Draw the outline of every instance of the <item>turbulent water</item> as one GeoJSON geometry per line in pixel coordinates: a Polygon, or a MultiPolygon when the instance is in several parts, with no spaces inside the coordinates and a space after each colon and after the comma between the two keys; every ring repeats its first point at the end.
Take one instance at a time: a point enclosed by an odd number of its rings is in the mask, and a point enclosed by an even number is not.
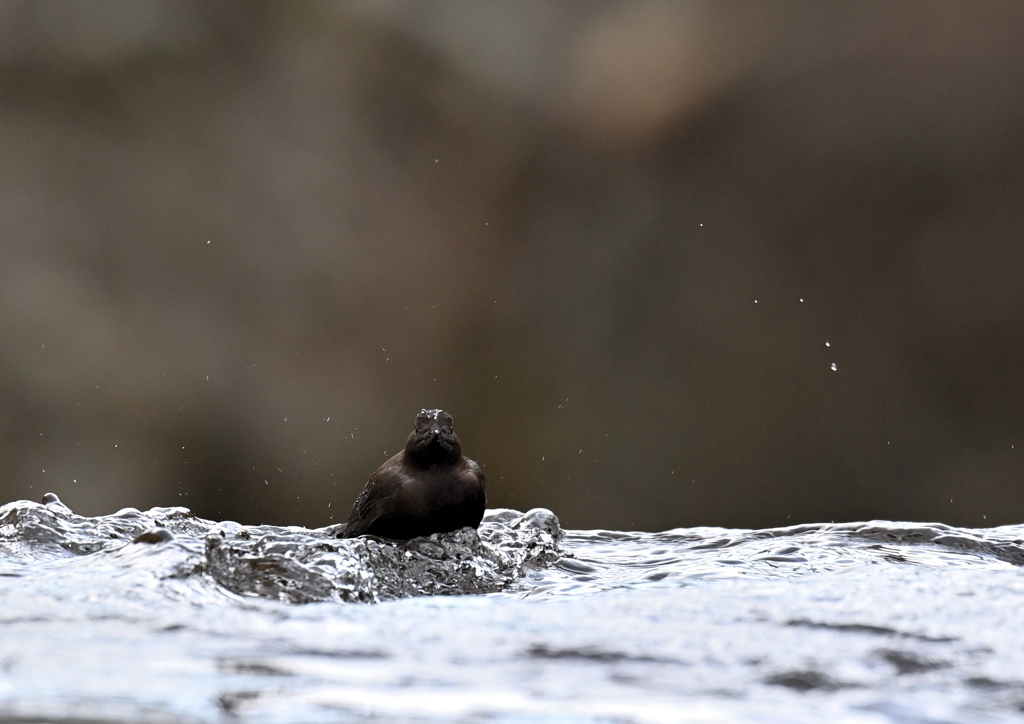
{"type": "Polygon", "coordinates": [[[700,528],[654,533],[563,531],[551,511],[490,510],[481,527],[399,543],[371,539],[337,539],[338,526],[315,530],[206,521],[181,508],[127,509],[108,516],[82,518],[49,494],[41,504],[21,500],[0,507],[0,720],[32,722],[215,722],[482,721],[509,722],[1024,722],[1024,526],[978,529],[892,522],[810,525],[758,531],[700,528]]]}

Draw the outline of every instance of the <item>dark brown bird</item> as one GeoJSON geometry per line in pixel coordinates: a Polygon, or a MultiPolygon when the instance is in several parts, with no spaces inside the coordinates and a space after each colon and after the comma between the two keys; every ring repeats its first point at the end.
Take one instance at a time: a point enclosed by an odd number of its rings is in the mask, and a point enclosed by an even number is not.
{"type": "Polygon", "coordinates": [[[366,534],[393,539],[409,539],[438,532],[450,532],[467,526],[476,528],[481,521],[486,505],[484,476],[479,465],[463,456],[461,445],[453,430],[452,416],[440,409],[423,409],[417,417],[414,431],[410,435],[404,449],[381,465],[372,475],[355,502],[341,537],[350,538],[366,534]]]}

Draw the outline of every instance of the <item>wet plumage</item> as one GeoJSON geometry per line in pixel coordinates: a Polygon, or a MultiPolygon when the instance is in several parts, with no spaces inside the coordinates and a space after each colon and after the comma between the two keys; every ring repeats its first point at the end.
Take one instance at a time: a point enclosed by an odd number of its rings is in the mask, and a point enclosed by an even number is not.
{"type": "Polygon", "coordinates": [[[366,534],[393,539],[407,539],[439,532],[450,532],[467,526],[476,528],[481,521],[486,504],[484,477],[479,465],[463,455],[461,445],[453,429],[451,416],[443,410],[421,410],[416,419],[416,425],[403,450],[388,460],[372,474],[354,504],[347,524],[340,537],[350,538],[366,534]]]}

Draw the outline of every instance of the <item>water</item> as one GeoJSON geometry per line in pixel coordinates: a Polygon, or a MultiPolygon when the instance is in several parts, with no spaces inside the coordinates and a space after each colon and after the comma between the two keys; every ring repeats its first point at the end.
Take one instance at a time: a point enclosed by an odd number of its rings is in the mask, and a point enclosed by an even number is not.
{"type": "Polygon", "coordinates": [[[0,508],[0,720],[10,722],[534,722],[848,722],[853,723],[1024,722],[1024,526],[978,529],[890,522],[814,525],[757,531],[702,528],[653,533],[562,531],[551,511],[490,510],[478,533],[468,530],[399,545],[368,539],[336,540],[336,527],[316,530],[218,523],[192,517],[185,508],[129,509],[96,518],[79,517],[51,495],[46,504],[17,501],[0,508]]]}

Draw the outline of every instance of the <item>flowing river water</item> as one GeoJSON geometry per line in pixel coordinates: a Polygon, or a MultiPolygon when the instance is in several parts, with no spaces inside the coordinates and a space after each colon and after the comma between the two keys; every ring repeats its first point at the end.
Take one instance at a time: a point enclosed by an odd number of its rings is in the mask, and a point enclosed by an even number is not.
{"type": "Polygon", "coordinates": [[[321,529],[243,525],[197,519],[185,508],[126,509],[107,516],[81,517],[48,493],[43,503],[16,501],[0,507],[0,722],[218,722],[686,722],[871,723],[1024,722],[1024,525],[979,529],[881,521],[797,526],[770,530],[680,529],[658,533],[562,530],[551,511],[489,510],[478,532],[469,529],[400,544],[367,538],[337,539],[338,526],[321,529]]]}

